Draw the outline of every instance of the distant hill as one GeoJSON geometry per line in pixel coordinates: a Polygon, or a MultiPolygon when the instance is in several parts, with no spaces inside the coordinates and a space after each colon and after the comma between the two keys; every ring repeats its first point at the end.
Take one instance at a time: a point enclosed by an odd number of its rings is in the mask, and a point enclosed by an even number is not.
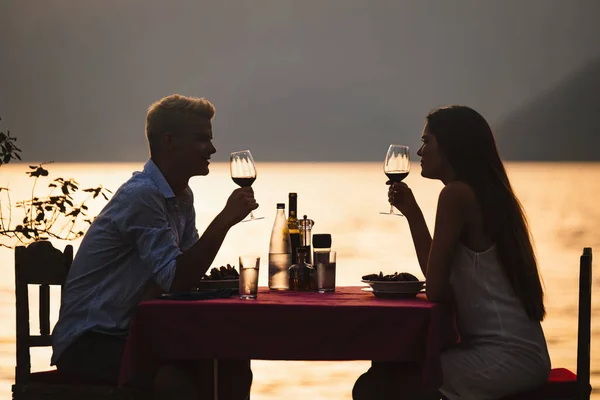
{"type": "Polygon", "coordinates": [[[600,161],[600,57],[569,77],[558,85],[507,117],[496,126],[495,133],[501,153],[508,160],[526,160],[549,161],[567,160],[578,161],[600,161]]]}

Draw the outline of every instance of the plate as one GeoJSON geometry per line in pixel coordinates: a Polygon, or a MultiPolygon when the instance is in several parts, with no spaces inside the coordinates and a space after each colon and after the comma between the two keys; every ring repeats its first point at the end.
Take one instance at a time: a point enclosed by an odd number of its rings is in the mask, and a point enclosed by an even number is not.
{"type": "Polygon", "coordinates": [[[415,298],[419,292],[403,293],[385,292],[381,292],[373,290],[373,294],[376,298],[393,299],[400,299],[415,298]]]}
{"type": "Polygon", "coordinates": [[[415,295],[421,291],[425,285],[425,281],[377,281],[363,280],[361,281],[367,284],[372,288],[374,293],[378,291],[378,294],[410,294],[415,295]]]}
{"type": "Polygon", "coordinates": [[[197,290],[216,289],[232,289],[238,292],[239,288],[239,279],[231,279],[229,280],[200,280],[197,286],[197,290]]]}

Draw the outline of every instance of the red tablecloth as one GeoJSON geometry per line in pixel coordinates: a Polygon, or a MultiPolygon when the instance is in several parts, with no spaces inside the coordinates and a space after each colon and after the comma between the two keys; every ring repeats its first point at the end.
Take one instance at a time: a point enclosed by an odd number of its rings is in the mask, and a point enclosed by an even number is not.
{"type": "Polygon", "coordinates": [[[133,377],[161,363],[178,360],[208,359],[327,360],[417,361],[423,364],[424,384],[435,386],[440,384],[439,353],[451,336],[447,335],[452,329],[450,320],[440,304],[429,302],[421,295],[413,299],[379,299],[357,287],[337,287],[335,293],[272,292],[260,287],[257,300],[241,300],[237,298],[188,301],[154,300],[141,303],[133,319],[121,369],[120,384],[124,385],[133,377]]]}

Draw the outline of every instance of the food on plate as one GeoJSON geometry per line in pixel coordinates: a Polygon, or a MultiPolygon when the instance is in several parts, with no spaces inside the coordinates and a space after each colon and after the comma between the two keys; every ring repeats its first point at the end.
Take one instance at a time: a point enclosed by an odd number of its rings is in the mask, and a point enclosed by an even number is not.
{"type": "Polygon", "coordinates": [[[368,281],[388,281],[409,282],[413,281],[416,282],[420,280],[413,275],[407,272],[403,272],[399,273],[396,272],[392,275],[385,275],[381,272],[378,274],[371,274],[363,276],[362,275],[362,279],[368,281]]]}
{"type": "Polygon", "coordinates": [[[229,264],[228,263],[226,267],[222,266],[218,268],[214,267],[210,269],[210,275],[204,275],[200,280],[235,280],[239,279],[239,274],[237,270],[229,264]]]}

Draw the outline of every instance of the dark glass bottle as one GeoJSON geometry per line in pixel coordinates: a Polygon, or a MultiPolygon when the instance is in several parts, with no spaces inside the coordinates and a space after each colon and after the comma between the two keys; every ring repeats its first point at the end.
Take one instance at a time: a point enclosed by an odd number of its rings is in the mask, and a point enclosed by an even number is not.
{"type": "Polygon", "coordinates": [[[289,201],[289,212],[287,220],[288,228],[290,236],[291,244],[292,264],[295,264],[297,261],[297,254],[296,250],[301,244],[301,240],[300,231],[297,222],[297,193],[289,193],[288,197],[289,201]]]}
{"type": "Polygon", "coordinates": [[[308,264],[306,260],[309,248],[305,247],[299,247],[297,250],[297,263],[292,265],[289,270],[289,290],[304,291],[317,291],[317,277],[316,272],[312,265],[308,264]]]}

